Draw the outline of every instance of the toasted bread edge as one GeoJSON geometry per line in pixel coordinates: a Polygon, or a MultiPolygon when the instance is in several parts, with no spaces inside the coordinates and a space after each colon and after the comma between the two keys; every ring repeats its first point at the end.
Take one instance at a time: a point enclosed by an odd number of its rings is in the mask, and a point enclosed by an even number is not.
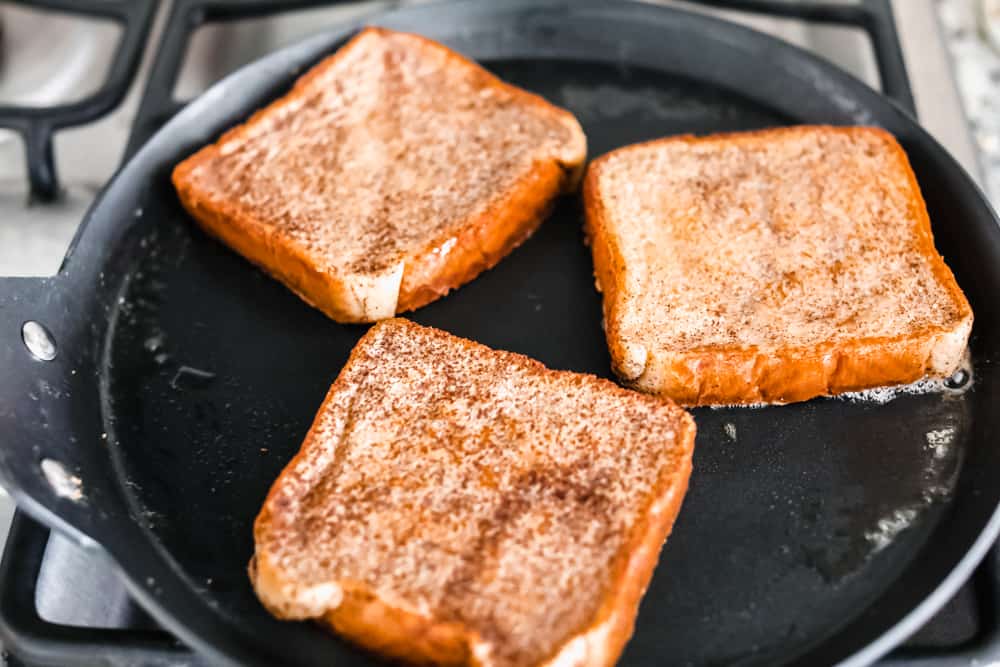
{"type": "Polygon", "coordinates": [[[464,225],[459,234],[437,241],[406,261],[396,313],[412,311],[446,295],[450,291],[467,283],[483,272],[492,268],[531,236],[548,216],[559,193],[566,191],[572,175],[557,162],[536,162],[534,169],[519,180],[517,184],[494,202],[472,221],[464,225]]]}
{"type": "Polygon", "coordinates": [[[461,66],[472,66],[485,85],[507,88],[523,103],[540,109],[569,128],[574,139],[558,154],[535,162],[533,171],[526,174],[511,189],[496,198],[479,217],[462,226],[462,234],[435,239],[416,255],[405,259],[401,277],[386,275],[376,286],[366,285],[348,275],[339,275],[317,269],[323,264],[306,250],[286,240],[275,239],[268,225],[249,214],[237,203],[216,200],[200,189],[190,175],[198,166],[212,159],[225,142],[238,141],[258,120],[288,104],[365,35],[384,35],[393,32],[379,27],[366,27],[330,56],[320,61],[296,81],[289,92],[252,114],[244,123],[235,126],[175,166],[171,178],[184,209],[207,231],[292,290],[298,296],[339,323],[358,323],[374,321],[426,305],[492,267],[530,236],[544,220],[557,194],[573,192],[581,180],[586,156],[586,138],[576,118],[570,112],[548,102],[541,97],[500,80],[474,62],[422,36],[404,33],[420,41],[425,48],[440,50],[461,66]],[[394,304],[391,296],[385,290],[396,291],[394,304]],[[441,252],[448,245],[450,252],[441,252]]]}
{"type": "MultiPolygon", "coordinates": [[[[302,588],[287,578],[268,553],[256,550],[248,565],[248,574],[259,600],[276,617],[289,620],[315,620],[357,644],[388,656],[415,662],[454,665],[480,665],[477,647],[481,642],[479,635],[464,625],[426,617],[415,610],[390,605],[365,587],[354,582],[335,582],[336,592],[324,607],[324,600],[311,599],[307,605],[289,605],[289,592],[302,588]]],[[[666,400],[663,405],[678,414],[684,424],[677,434],[679,466],[663,472],[656,491],[612,565],[603,603],[594,617],[566,640],[543,664],[549,667],[568,665],[576,667],[609,667],[614,664],[632,633],[637,609],[655,568],[662,545],[668,537],[685,496],[691,471],[696,428],[692,416],[666,400]]],[[[254,524],[255,547],[277,519],[272,511],[278,488],[295,474],[296,464],[312,446],[314,433],[312,426],[301,448],[275,480],[254,524]]],[[[404,318],[394,318],[374,324],[355,347],[319,409],[316,417],[326,412],[330,403],[345,394],[346,379],[364,343],[380,335],[384,327],[420,327],[404,318]]],[[[562,373],[521,354],[500,351],[514,360],[544,373],[562,373]]],[[[607,384],[610,389],[625,392],[620,387],[594,376],[586,376],[592,381],[607,384]]],[[[483,347],[479,343],[455,337],[469,348],[483,347]]],[[[430,328],[435,334],[452,337],[449,333],[430,328]]],[[[653,401],[639,394],[635,398],[653,401]]]]}
{"type": "Polygon", "coordinates": [[[668,137],[623,147],[593,160],[584,180],[585,226],[593,257],[597,287],[602,292],[606,335],[614,372],[629,386],[671,399],[684,406],[769,403],[782,404],[873,387],[907,384],[925,377],[947,377],[960,365],[972,326],[973,312],[951,271],[935,248],[928,214],[917,180],[904,150],[889,132],[876,127],[797,126],[695,137],[691,135],[668,137]],[[734,346],[707,346],[696,350],[658,351],[637,341],[624,341],[620,334],[620,296],[624,262],[606,217],[599,185],[600,169],[610,155],[663,143],[738,140],[763,136],[778,138],[795,133],[814,130],[874,134],[891,150],[906,177],[912,195],[910,204],[921,252],[927,257],[936,276],[956,306],[960,316],[946,326],[927,328],[896,337],[868,338],[809,347],[786,346],[761,354],[757,349],[734,346]]]}
{"type": "Polygon", "coordinates": [[[543,664],[549,667],[568,665],[586,667],[613,667],[633,632],[639,604],[648,586],[659,559],[661,550],[671,532],[686,494],[692,469],[692,460],[696,430],[695,423],[691,415],[679,409],[684,425],[678,435],[680,446],[680,466],[664,472],[657,486],[658,493],[651,499],[640,520],[633,526],[627,544],[617,555],[603,605],[593,621],[584,629],[562,645],[556,655],[543,664]]]}
{"type": "MultiPolygon", "coordinates": [[[[472,68],[481,86],[507,89],[521,104],[534,107],[564,125],[573,138],[558,154],[536,160],[534,167],[506,192],[497,196],[486,209],[465,225],[457,236],[445,236],[435,239],[416,255],[406,260],[396,313],[412,311],[442,297],[451,290],[467,283],[484,271],[490,269],[532,235],[549,214],[557,195],[575,192],[583,176],[587,152],[586,137],[578,121],[572,113],[547,101],[543,97],[502,80],[474,61],[432,40],[417,34],[404,33],[420,42],[426,48],[438,51],[460,66],[472,68]]],[[[364,30],[388,34],[386,29],[370,27],[364,30]]]]}

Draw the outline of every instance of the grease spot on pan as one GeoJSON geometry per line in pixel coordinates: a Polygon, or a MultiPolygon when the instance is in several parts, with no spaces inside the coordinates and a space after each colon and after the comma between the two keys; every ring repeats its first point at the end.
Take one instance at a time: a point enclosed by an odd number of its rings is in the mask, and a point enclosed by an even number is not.
{"type": "Polygon", "coordinates": [[[912,525],[919,513],[919,507],[911,506],[897,509],[889,515],[879,519],[874,530],[869,531],[865,533],[866,540],[872,544],[874,553],[879,552],[892,543],[898,534],[912,525]]]}
{"type": "Polygon", "coordinates": [[[944,428],[928,431],[925,435],[927,443],[927,448],[931,450],[935,459],[942,459],[948,456],[952,444],[953,444],[956,433],[954,426],[949,426],[944,428]]]}
{"type": "Polygon", "coordinates": [[[726,422],[724,425],[724,431],[727,437],[733,442],[737,442],[737,432],[735,424],[731,422],[726,422]]]}

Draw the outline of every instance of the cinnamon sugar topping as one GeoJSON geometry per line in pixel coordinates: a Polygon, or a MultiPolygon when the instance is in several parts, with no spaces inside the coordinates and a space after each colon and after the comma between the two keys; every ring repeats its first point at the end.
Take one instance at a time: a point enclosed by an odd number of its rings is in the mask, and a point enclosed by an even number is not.
{"type": "Polygon", "coordinates": [[[286,469],[266,505],[256,533],[257,553],[269,552],[287,578],[304,586],[327,581],[358,581],[382,599],[444,622],[458,622],[480,637],[494,665],[537,664],[594,619],[630,533],[653,498],[663,494],[683,458],[693,426],[689,416],[674,405],[631,392],[591,376],[551,371],[523,356],[497,351],[401,320],[390,320],[374,327],[358,346],[328,397],[298,458],[286,469]]]}
{"type": "Polygon", "coordinates": [[[454,228],[487,207],[533,168],[534,161],[557,159],[575,139],[564,113],[501,84],[475,65],[459,62],[451,52],[416,36],[370,28],[299,81],[292,92],[257,115],[237,131],[226,135],[189,176],[210,201],[235,202],[242,214],[296,244],[319,263],[321,271],[343,274],[378,274],[438,240],[454,235],[454,228]]]}
{"type": "Polygon", "coordinates": [[[889,337],[928,328],[947,329],[966,314],[935,271],[935,253],[929,237],[920,231],[919,194],[911,187],[904,156],[884,132],[862,129],[790,128],[758,134],[725,135],[715,138],[653,142],[610,154],[601,166],[599,185],[623,259],[626,285],[621,334],[625,340],[644,341],[660,349],[683,350],[725,345],[756,346],[763,350],[785,345],[807,346],[864,338],[889,337]]]}

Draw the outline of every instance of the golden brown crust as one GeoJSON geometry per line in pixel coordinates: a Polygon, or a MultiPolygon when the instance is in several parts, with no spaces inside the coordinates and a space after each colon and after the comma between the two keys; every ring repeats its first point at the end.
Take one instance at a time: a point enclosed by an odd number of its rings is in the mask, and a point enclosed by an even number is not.
{"type": "Polygon", "coordinates": [[[626,644],[633,634],[636,612],[658,562],[662,546],[670,534],[687,490],[692,467],[691,462],[696,431],[693,418],[685,414],[688,423],[683,432],[681,467],[665,474],[658,486],[660,494],[652,500],[641,521],[634,527],[629,540],[629,546],[622,552],[613,568],[614,574],[613,582],[608,588],[608,596],[597,618],[583,633],[590,632],[604,624],[608,625],[603,646],[597,647],[592,659],[584,663],[590,667],[609,667],[615,664],[626,644]]]}
{"type": "Polygon", "coordinates": [[[623,287],[621,281],[624,271],[624,260],[615,238],[610,232],[604,205],[598,187],[598,178],[607,154],[592,161],[586,171],[583,184],[583,196],[585,215],[584,229],[586,243],[590,246],[594,262],[595,286],[603,295],[602,304],[606,337],[615,373],[621,374],[620,362],[626,357],[621,345],[621,338],[618,331],[620,319],[619,314],[620,307],[619,300],[623,287]]]}
{"type": "MultiPolygon", "coordinates": [[[[325,610],[313,620],[363,647],[388,657],[403,660],[413,664],[454,665],[475,665],[470,649],[478,639],[459,624],[440,621],[387,603],[361,584],[341,584],[343,591],[343,601],[334,608],[325,610]]],[[[254,523],[254,536],[270,533],[275,520],[272,508],[282,509],[277,494],[282,485],[297,483],[296,464],[302,462],[310,449],[319,445],[317,427],[321,416],[347,389],[344,371],[357,361],[364,343],[371,340],[376,333],[373,326],[352,350],[347,362],[328,392],[300,449],[284,468],[273,484],[254,523]]],[[[290,614],[282,598],[285,587],[294,583],[266,551],[257,551],[249,563],[248,574],[260,601],[277,618],[299,618],[290,614]]]]}
{"type": "Polygon", "coordinates": [[[971,307],[934,245],[929,217],[915,176],[904,151],[892,135],[880,128],[860,127],[802,126],[755,131],[717,134],[701,138],[688,135],[664,138],[622,148],[595,159],[588,167],[583,188],[587,240],[591,244],[598,289],[602,291],[607,341],[615,372],[630,386],[672,399],[685,406],[731,404],[786,403],[874,387],[905,384],[927,377],[945,377],[956,369],[973,323],[971,307]],[[795,134],[818,131],[851,135],[866,134],[877,136],[893,154],[912,194],[908,211],[915,221],[919,252],[930,262],[934,275],[952,300],[957,316],[933,326],[910,330],[893,337],[870,337],[811,346],[778,345],[762,351],[755,346],[717,345],[681,350],[646,350],[642,369],[627,368],[634,358],[620,334],[622,318],[621,299],[624,261],[609,222],[599,183],[600,171],[613,155],[639,148],[680,142],[721,141],[740,142],[762,137],[777,141],[795,134]]]}
{"type": "Polygon", "coordinates": [[[354,589],[347,589],[341,605],[323,615],[319,622],[339,634],[374,652],[412,664],[457,665],[475,664],[470,649],[479,639],[459,623],[438,621],[389,605],[370,590],[360,585],[354,589]]]}
{"type": "Polygon", "coordinates": [[[635,384],[643,390],[670,397],[682,405],[715,405],[772,403],[783,404],[880,386],[908,384],[927,376],[929,361],[936,337],[918,335],[911,337],[871,339],[804,349],[784,347],[764,353],[753,349],[718,348],[651,357],[647,371],[635,384]]]}
{"type": "MultiPolygon", "coordinates": [[[[470,649],[478,639],[459,623],[439,621],[387,603],[362,584],[341,582],[342,599],[336,607],[328,609],[315,618],[316,622],[368,649],[389,657],[404,660],[412,664],[461,665],[472,664],[470,649]]],[[[248,575],[262,603],[274,615],[280,618],[288,618],[287,611],[279,598],[284,585],[294,584],[266,552],[253,556],[248,567],[248,575]]],[[[269,523],[262,512],[257,521],[261,526],[260,530],[267,530],[269,523]]]]}
{"type": "Polygon", "coordinates": [[[539,163],[534,171],[526,176],[515,190],[502,201],[498,201],[465,227],[460,234],[445,241],[451,247],[447,253],[438,252],[441,244],[432,244],[422,253],[406,262],[397,309],[399,313],[415,310],[443,296],[453,289],[470,281],[482,272],[491,268],[528,238],[546,218],[553,203],[553,194],[564,191],[571,179],[564,168],[555,163],[539,163]]]}
{"type": "Polygon", "coordinates": [[[347,287],[339,276],[321,271],[314,260],[298,246],[277,240],[266,225],[241,213],[236,207],[215,201],[209,202],[202,191],[186,178],[186,173],[197,164],[198,153],[174,169],[173,181],[183,206],[202,228],[279,281],[283,283],[303,300],[322,311],[336,321],[350,321],[350,314],[344,306],[347,287]]]}
{"type": "MultiPolygon", "coordinates": [[[[516,106],[547,117],[550,122],[564,127],[570,138],[554,155],[538,157],[530,169],[504,191],[496,193],[482,212],[460,225],[458,234],[449,233],[429,238],[422,251],[403,257],[403,274],[396,298],[395,313],[413,310],[446,294],[495,264],[529,236],[543,220],[557,194],[574,191],[581,176],[586,153],[586,141],[578,122],[568,111],[555,106],[536,95],[506,83],[464,57],[428,39],[414,35],[405,35],[414,50],[423,49],[444,55],[449,67],[465,69],[477,86],[502,92],[516,106]]],[[[247,141],[255,124],[280,112],[305,94],[332,67],[364,39],[385,38],[402,35],[383,28],[369,27],[297,80],[290,92],[252,115],[248,121],[225,132],[218,141],[204,147],[176,166],[171,177],[183,206],[202,227],[280,281],[313,306],[341,323],[377,320],[360,311],[356,302],[365,300],[352,291],[356,279],[348,268],[333,266],[320,249],[305,247],[277,230],[264,215],[230,197],[222,197],[196,175],[210,166],[220,157],[221,146],[247,141]]]]}
{"type": "MultiPolygon", "coordinates": [[[[303,471],[315,471],[315,459],[309,457],[328,442],[331,432],[321,417],[343,404],[364,405],[355,394],[358,373],[366,366],[366,351],[383,335],[417,335],[421,345],[441,343],[463,349],[470,355],[496,354],[504,368],[521,367],[537,378],[538,384],[571,382],[611,393],[619,402],[645,406],[635,416],[652,409],[659,426],[639,416],[638,433],[663,428],[662,418],[673,420],[675,437],[656,446],[663,454],[649,453],[658,463],[651,478],[652,488],[644,495],[628,531],[620,540],[604,575],[588,578],[588,588],[601,598],[596,610],[574,629],[566,630],[549,654],[531,664],[597,666],[613,665],[631,634],[637,607],[657,563],[659,552],[678,513],[688,482],[695,436],[694,419],[671,404],[657,404],[654,399],[623,390],[599,378],[551,370],[525,356],[487,350],[475,343],[400,320],[388,320],[373,327],[361,340],[329,392],[302,447],[273,485],[254,526],[257,549],[248,571],[261,602],[279,618],[312,618],[355,642],[379,653],[411,662],[450,665],[509,665],[510,658],[496,654],[498,637],[483,637],[472,619],[464,622],[436,615],[437,602],[419,611],[404,582],[391,585],[381,578],[378,583],[395,591],[391,600],[381,596],[369,586],[339,576],[338,583],[343,595],[334,603],[303,613],[297,603],[290,603],[288,591],[304,583],[279,562],[288,555],[273,536],[287,530],[289,522],[301,521],[288,502],[327,503],[328,498],[304,491],[312,485],[304,481],[303,471]],[[664,465],[663,455],[676,465],[664,465]],[[299,489],[289,497],[286,489],[299,489]]],[[[488,555],[476,551],[474,567],[487,567],[488,555]]],[[[474,456],[478,444],[465,441],[462,451],[474,456]]],[[[501,419],[492,428],[517,428],[501,419]]],[[[497,520],[488,514],[479,518],[480,523],[497,520]]],[[[572,514],[560,514],[560,522],[571,521],[572,514]]],[[[454,602],[464,607],[470,600],[460,597],[454,602]]],[[[589,493],[600,494],[606,490],[596,486],[589,493]]],[[[374,348],[380,359],[385,355],[383,348],[374,348]]],[[[450,548],[447,542],[436,542],[440,548],[450,548]]],[[[320,514],[330,510],[315,506],[320,514]]],[[[573,549],[573,545],[563,544],[562,549],[573,549]]],[[[338,469],[346,463],[338,458],[338,469]]],[[[315,527],[307,533],[315,538],[315,527]]],[[[407,539],[424,539],[415,534],[407,539]]],[[[429,424],[419,428],[440,428],[429,424]]],[[[455,405],[450,398],[444,406],[455,405]]],[[[569,425],[574,416],[566,415],[569,425]]],[[[599,467],[611,462],[601,460],[599,467]]]]}

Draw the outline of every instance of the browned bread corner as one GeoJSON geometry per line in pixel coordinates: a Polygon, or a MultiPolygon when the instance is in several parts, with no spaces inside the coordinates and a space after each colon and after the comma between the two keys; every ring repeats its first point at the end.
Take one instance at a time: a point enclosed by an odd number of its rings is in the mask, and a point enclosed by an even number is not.
{"type": "Polygon", "coordinates": [[[359,342],[326,398],[301,449],[274,484],[255,523],[255,555],[249,570],[258,598],[279,619],[314,619],[350,640],[388,656],[421,663],[492,666],[555,665],[594,666],[614,664],[632,630],[637,607],[680,506],[690,476],[695,427],[692,418],[674,403],[632,392],[594,376],[551,370],[522,355],[500,351],[398,318],[376,324],[359,342]]]}
{"type": "Polygon", "coordinates": [[[628,385],[673,399],[683,405],[781,403],[952,374],[960,363],[972,325],[972,310],[935,247],[925,204],[904,151],[890,134],[877,128],[803,126],[702,137],[679,136],[621,148],[592,162],[584,182],[587,236],[592,248],[597,286],[603,293],[606,335],[615,371],[628,385]]]}
{"type": "Polygon", "coordinates": [[[338,322],[374,321],[423,306],[495,265],[539,226],[557,194],[577,188],[586,154],[586,140],[576,119],[568,112],[499,79],[471,61],[424,37],[369,27],[298,80],[291,91],[179,164],[172,179],[184,208],[208,231],[338,322]]]}

